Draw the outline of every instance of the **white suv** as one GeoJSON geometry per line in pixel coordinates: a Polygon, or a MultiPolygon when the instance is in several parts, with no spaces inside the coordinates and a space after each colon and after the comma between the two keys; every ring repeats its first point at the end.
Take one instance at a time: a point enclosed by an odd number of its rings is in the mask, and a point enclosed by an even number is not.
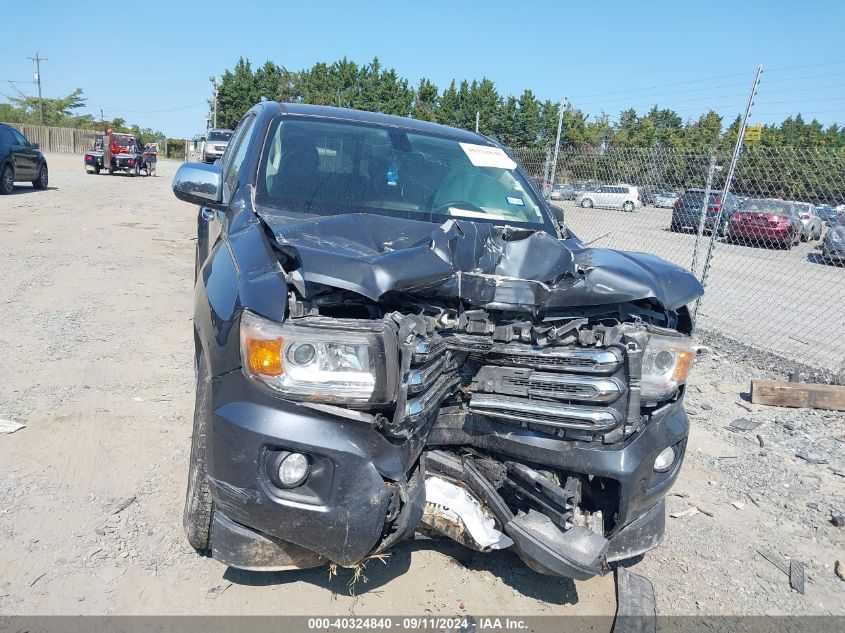
{"type": "Polygon", "coordinates": [[[630,212],[643,206],[637,187],[622,184],[618,185],[605,185],[579,193],[574,202],[584,208],[598,207],[617,208],[630,212]]]}

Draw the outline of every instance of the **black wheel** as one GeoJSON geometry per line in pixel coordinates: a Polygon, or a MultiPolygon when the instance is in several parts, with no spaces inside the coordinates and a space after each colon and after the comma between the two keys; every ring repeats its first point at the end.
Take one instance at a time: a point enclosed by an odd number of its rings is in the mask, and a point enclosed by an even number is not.
{"type": "Polygon", "coordinates": [[[7,163],[2,169],[0,173],[0,194],[8,195],[12,193],[14,186],[14,173],[11,165],[7,163]]]}
{"type": "Polygon", "coordinates": [[[210,534],[212,514],[212,498],[208,480],[207,465],[207,436],[209,428],[210,408],[210,394],[211,388],[209,372],[201,349],[197,348],[195,361],[196,391],[192,439],[187,490],[183,519],[183,523],[187,538],[191,546],[200,551],[208,550],[210,546],[210,534]]]}
{"type": "Polygon", "coordinates": [[[110,175],[114,175],[115,171],[113,167],[111,165],[108,169],[108,174],[110,175]]]}
{"type": "Polygon", "coordinates": [[[136,162],[133,169],[129,172],[131,177],[137,177],[140,173],[140,168],[138,163],[136,162]]]}
{"type": "Polygon", "coordinates": [[[48,185],[48,169],[46,163],[42,163],[40,168],[38,177],[32,182],[34,188],[42,190],[46,189],[48,185]]]}
{"type": "Polygon", "coordinates": [[[96,175],[99,175],[101,170],[100,166],[98,165],[97,164],[94,168],[94,172],[92,172],[96,175]]]}
{"type": "Polygon", "coordinates": [[[623,205],[622,209],[626,212],[633,212],[635,208],[635,207],[634,203],[630,201],[626,201],[623,205]]]}
{"type": "Polygon", "coordinates": [[[592,200],[588,198],[583,198],[580,206],[583,208],[589,208],[593,207],[593,202],[592,200]]]}

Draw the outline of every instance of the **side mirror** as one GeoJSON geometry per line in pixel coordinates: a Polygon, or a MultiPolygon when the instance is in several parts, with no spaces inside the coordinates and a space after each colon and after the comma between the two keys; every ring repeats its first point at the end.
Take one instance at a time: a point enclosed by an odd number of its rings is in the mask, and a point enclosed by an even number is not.
{"type": "Polygon", "coordinates": [[[195,204],[219,208],[222,204],[222,171],[219,165],[210,165],[199,163],[184,163],[177,171],[173,179],[172,186],[174,194],[178,199],[195,204]]]}
{"type": "Polygon", "coordinates": [[[40,147],[38,143],[31,143],[30,146],[32,149],[36,149],[36,150],[40,149],[40,147]]]}

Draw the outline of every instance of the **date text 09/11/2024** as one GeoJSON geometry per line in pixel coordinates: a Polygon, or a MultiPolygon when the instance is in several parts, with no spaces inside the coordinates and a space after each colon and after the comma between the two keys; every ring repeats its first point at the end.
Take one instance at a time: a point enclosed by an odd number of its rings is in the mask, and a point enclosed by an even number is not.
{"type": "Polygon", "coordinates": [[[458,633],[465,631],[482,630],[488,631],[525,630],[529,628],[527,621],[523,618],[515,617],[483,617],[475,618],[468,616],[442,617],[431,616],[422,616],[418,617],[405,617],[399,620],[388,617],[348,617],[331,618],[321,617],[309,618],[307,622],[307,630],[330,630],[334,629],[347,630],[363,629],[368,630],[391,630],[395,628],[403,630],[423,630],[454,631],[458,633]]]}

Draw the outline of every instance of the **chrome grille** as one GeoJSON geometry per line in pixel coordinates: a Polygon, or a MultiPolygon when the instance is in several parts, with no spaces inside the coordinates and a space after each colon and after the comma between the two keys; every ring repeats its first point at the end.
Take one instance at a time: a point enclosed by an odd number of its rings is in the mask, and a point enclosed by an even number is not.
{"type": "Polygon", "coordinates": [[[527,345],[497,344],[492,346],[486,357],[489,362],[505,365],[530,367],[536,369],[569,371],[575,373],[600,374],[610,374],[620,367],[622,361],[620,353],[612,349],[607,349],[556,347],[537,348],[527,345]]]}
{"type": "Polygon", "coordinates": [[[623,385],[615,379],[574,376],[535,372],[531,372],[527,377],[515,375],[506,376],[502,378],[502,384],[520,395],[525,395],[530,397],[605,403],[612,402],[619,398],[625,390],[623,385]]]}
{"type": "Polygon", "coordinates": [[[526,425],[531,424],[545,425],[557,429],[565,428],[584,429],[594,431],[603,431],[612,429],[621,421],[614,410],[607,408],[568,405],[488,394],[473,394],[470,405],[471,410],[484,415],[526,425]]]}

